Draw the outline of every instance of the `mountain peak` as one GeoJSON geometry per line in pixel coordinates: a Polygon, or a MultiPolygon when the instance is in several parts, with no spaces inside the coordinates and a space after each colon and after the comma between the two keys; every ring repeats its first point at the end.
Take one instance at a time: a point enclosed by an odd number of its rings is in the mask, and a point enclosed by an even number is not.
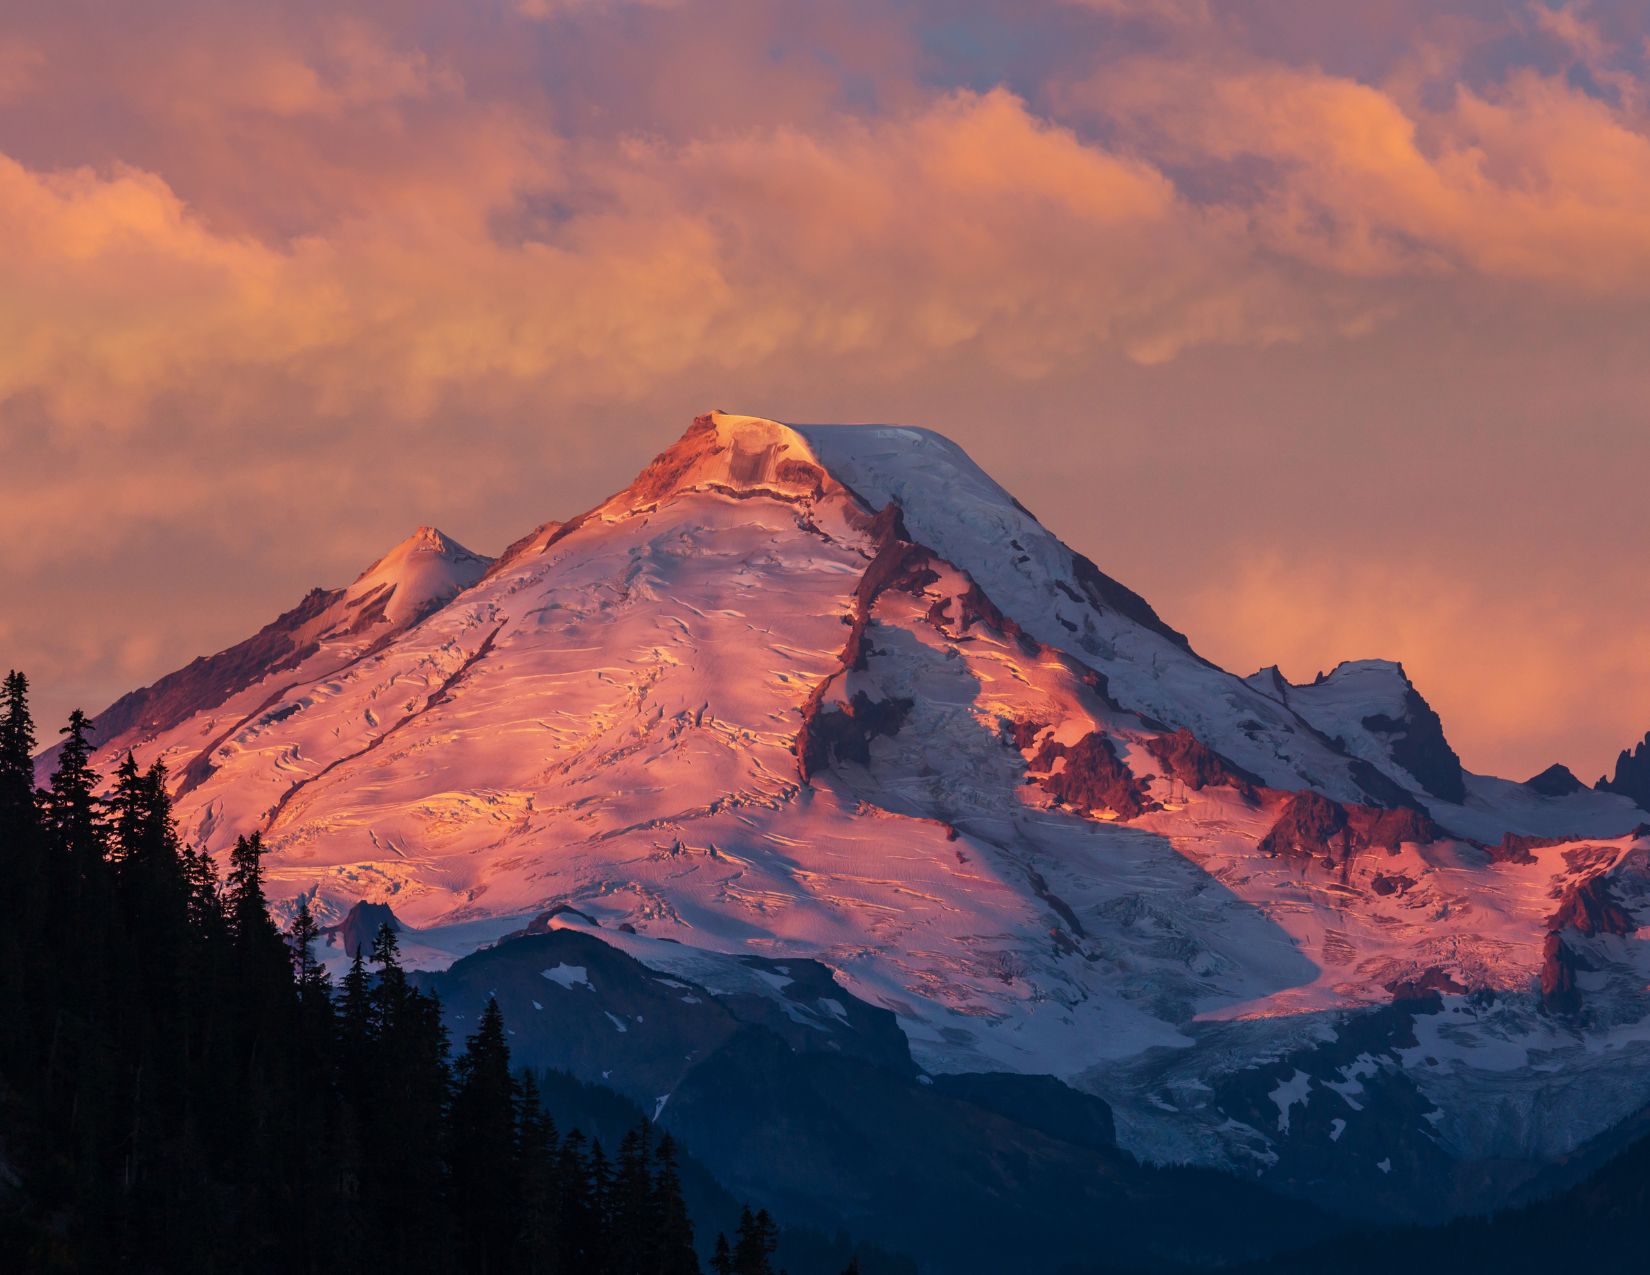
{"type": "Polygon", "coordinates": [[[1536,775],[1524,781],[1523,786],[1545,796],[1556,797],[1568,796],[1582,790],[1584,786],[1568,767],[1555,763],[1536,775]]]}
{"type": "Polygon", "coordinates": [[[481,579],[493,560],[475,553],[433,526],[422,525],[366,569],[346,590],[345,605],[367,613],[370,609],[397,625],[409,623],[481,579]]]}
{"type": "Polygon", "coordinates": [[[740,495],[761,491],[784,498],[823,494],[829,474],[802,433],[771,419],[713,411],[699,416],[676,442],[657,456],[627,489],[614,498],[632,508],[657,504],[670,497],[697,489],[740,495]]]}
{"type": "Polygon", "coordinates": [[[1357,681],[1365,687],[1384,686],[1401,696],[1414,686],[1401,662],[1392,660],[1373,658],[1342,661],[1326,673],[1318,673],[1313,685],[1357,681]]]}
{"type": "Polygon", "coordinates": [[[421,525],[367,568],[358,579],[364,579],[379,572],[390,564],[400,564],[417,555],[432,554],[450,561],[486,560],[432,525],[421,525]]]}

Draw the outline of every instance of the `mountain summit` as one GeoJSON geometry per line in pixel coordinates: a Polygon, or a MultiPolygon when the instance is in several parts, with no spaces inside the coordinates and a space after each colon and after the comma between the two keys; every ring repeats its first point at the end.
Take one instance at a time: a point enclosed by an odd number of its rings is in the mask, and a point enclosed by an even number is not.
{"type": "Polygon", "coordinates": [[[647,961],[818,960],[857,998],[891,1011],[925,1071],[1054,1074],[1111,1102],[1122,1142],[1143,1157],[1224,1165],[1310,1194],[1331,1153],[1360,1168],[1334,1176],[1348,1206],[1373,1212],[1462,1197],[1601,1134],[1650,1096],[1650,958],[1636,942],[1638,909],[1650,919],[1650,847],[1630,795],[1474,776],[1463,769],[1432,709],[1397,663],[1359,660],[1301,687],[1272,670],[1242,680],[1207,661],[1140,596],[1060,541],[945,437],[907,427],[798,425],[715,412],[699,418],[624,489],[583,513],[536,527],[491,563],[426,527],[344,589],[315,593],[252,639],[123,699],[98,719],[104,766],[128,749],[167,761],[186,832],[209,851],[261,830],[273,898],[305,896],[335,925],[361,900],[390,906],[424,950],[450,959],[508,932],[579,925],[647,961]],[[1534,1055],[1579,1083],[1541,1091],[1521,1068],[1534,1055]]]}

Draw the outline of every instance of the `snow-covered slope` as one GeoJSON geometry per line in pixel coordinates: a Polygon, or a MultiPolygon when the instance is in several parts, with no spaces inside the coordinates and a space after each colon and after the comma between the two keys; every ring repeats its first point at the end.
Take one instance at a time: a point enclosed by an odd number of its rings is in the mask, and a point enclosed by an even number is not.
{"type": "MultiPolygon", "coordinates": [[[[291,691],[330,677],[432,613],[483,576],[492,560],[468,550],[433,527],[424,526],[393,548],[343,589],[314,589],[298,604],[250,638],[216,655],[201,657],[146,688],[131,692],[96,716],[94,735],[107,768],[129,749],[142,753],[146,762],[162,759],[186,793],[199,786],[215,769],[214,754],[237,732],[252,725],[291,691]]],[[[39,770],[44,778],[55,762],[55,748],[40,759],[39,770]]]]}
{"type": "Polygon", "coordinates": [[[274,896],[308,896],[336,922],[360,899],[391,904],[434,964],[569,904],[636,949],[821,960],[860,1000],[892,1010],[926,1070],[1051,1072],[1107,1098],[1125,1143],[1145,1154],[1263,1171],[1308,1191],[1318,1156],[1358,1146],[1357,1197],[1370,1208],[1488,1178],[1455,1165],[1555,1156],[1650,1098],[1650,964],[1637,939],[1648,843],[1630,799],[1609,793],[1554,795],[1461,772],[1435,716],[1395,664],[1348,664],[1311,687],[1230,675],[1204,660],[1141,599],[1057,540],[950,442],[922,430],[782,424],[718,413],[701,418],[627,488],[582,515],[536,528],[491,564],[439,537],[414,537],[344,591],[314,598],[246,645],[188,668],[105,717],[105,767],[128,747],[168,760],[186,833],[214,852],[254,828],[265,834],[274,896]],[[1532,1086],[1534,1060],[1575,1084],[1532,1086]]]}
{"type": "Polygon", "coordinates": [[[1398,663],[1382,660],[1347,661],[1308,684],[1291,685],[1274,666],[1247,677],[1247,684],[1288,706],[1355,757],[1370,764],[1426,808],[1441,825],[1465,837],[1493,844],[1509,833],[1521,836],[1610,836],[1640,823],[1647,814],[1625,795],[1564,785],[1540,786],[1467,773],[1445,737],[1442,722],[1398,663]]]}
{"type": "Polygon", "coordinates": [[[874,508],[897,503],[914,538],[966,572],[1036,640],[1104,670],[1115,698],[1130,710],[1177,727],[1185,727],[1277,788],[1313,787],[1343,800],[1386,800],[1384,789],[1366,787],[1347,757],[1329,746],[1294,712],[1196,655],[1183,636],[1164,623],[1144,600],[1058,540],[952,442],[931,431],[901,427],[803,426],[797,430],[815,448],[823,464],[874,508]]]}

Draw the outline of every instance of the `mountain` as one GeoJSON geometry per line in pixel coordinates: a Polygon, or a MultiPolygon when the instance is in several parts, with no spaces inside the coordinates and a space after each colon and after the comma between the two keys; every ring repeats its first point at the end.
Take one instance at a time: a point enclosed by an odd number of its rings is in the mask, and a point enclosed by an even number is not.
{"type": "Polygon", "coordinates": [[[103,769],[129,749],[167,761],[186,833],[214,853],[252,829],[265,836],[273,898],[309,897],[345,944],[356,902],[392,906],[409,954],[433,973],[492,943],[501,951],[581,916],[594,937],[657,969],[677,961],[810,963],[862,1006],[890,1014],[920,1075],[1044,1074],[1108,1104],[1120,1148],[1145,1160],[1223,1168],[1349,1215],[1385,1220],[1441,1216],[1512,1192],[1650,1101],[1650,958],[1637,934],[1650,909],[1650,831],[1631,795],[1474,775],[1463,769],[1438,717],[1398,663],[1359,660],[1301,687],[1268,669],[1245,680],[1214,666],[1134,592],[1062,543],[950,441],[929,431],[876,426],[796,426],[715,412],[700,418],[625,489],[580,515],[540,525],[490,563],[436,535],[384,557],[348,590],[315,594],[246,643],[184,669],[98,717],[103,769]]]}

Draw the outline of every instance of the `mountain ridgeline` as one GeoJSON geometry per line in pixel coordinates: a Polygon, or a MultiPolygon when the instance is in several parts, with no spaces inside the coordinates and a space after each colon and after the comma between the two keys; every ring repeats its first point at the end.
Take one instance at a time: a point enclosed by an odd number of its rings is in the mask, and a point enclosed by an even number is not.
{"type": "MultiPolygon", "coordinates": [[[[1241,677],[1211,664],[1140,595],[1059,540],[950,441],[926,429],[798,425],[714,412],[699,418],[625,488],[583,512],[542,522],[492,560],[424,528],[341,590],[319,590],[248,641],[133,692],[35,762],[42,784],[76,756],[88,791],[117,800],[129,753],[176,820],[176,855],[192,881],[255,847],[259,888],[315,969],[343,986],[389,935],[400,976],[372,966],[458,1041],[501,1012],[513,1063],[598,1087],[689,1149],[688,1202],[732,1234],[744,1199],[818,1242],[789,1265],[915,1260],[927,1271],[1094,1270],[1096,1236],[1116,1269],[1165,1269],[1264,1260],[1362,1226],[1428,1226],[1565,1189],[1634,1142],[1650,1102],[1650,799],[1641,747],[1591,790],[1558,765],[1523,783],[1470,772],[1401,663],[1359,658],[1297,685],[1274,667],[1241,677]]],[[[85,927],[60,915],[38,934],[61,945],[85,927]]]]}

